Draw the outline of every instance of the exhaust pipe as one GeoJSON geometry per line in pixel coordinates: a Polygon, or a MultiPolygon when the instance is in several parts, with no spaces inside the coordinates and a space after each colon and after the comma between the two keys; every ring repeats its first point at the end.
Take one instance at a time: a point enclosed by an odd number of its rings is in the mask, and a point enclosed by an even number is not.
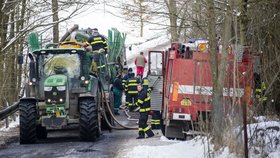
{"type": "Polygon", "coordinates": [[[69,35],[72,35],[70,34],[76,30],[78,30],[79,27],[78,24],[76,24],[71,28],[69,28],[71,29],[67,31],[60,40],[60,42],[66,41],[65,40],[69,35]]]}

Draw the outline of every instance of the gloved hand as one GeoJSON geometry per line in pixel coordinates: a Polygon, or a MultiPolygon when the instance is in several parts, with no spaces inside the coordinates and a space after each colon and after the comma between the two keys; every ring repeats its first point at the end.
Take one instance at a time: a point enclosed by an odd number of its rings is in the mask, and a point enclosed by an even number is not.
{"type": "Polygon", "coordinates": [[[104,53],[105,51],[105,49],[101,48],[99,49],[99,53],[104,53]]]}

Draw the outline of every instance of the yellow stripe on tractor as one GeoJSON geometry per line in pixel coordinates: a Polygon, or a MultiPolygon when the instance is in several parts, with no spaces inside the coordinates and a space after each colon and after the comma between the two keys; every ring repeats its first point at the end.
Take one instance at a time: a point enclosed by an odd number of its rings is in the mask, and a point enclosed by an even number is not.
{"type": "Polygon", "coordinates": [[[67,41],[59,43],[59,48],[81,48],[81,46],[76,44],[76,40],[71,40],[67,41]]]}

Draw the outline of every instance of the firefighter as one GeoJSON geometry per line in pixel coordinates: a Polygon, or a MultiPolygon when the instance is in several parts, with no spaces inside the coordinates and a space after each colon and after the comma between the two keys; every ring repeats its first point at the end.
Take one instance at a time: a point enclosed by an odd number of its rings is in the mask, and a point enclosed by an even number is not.
{"type": "Polygon", "coordinates": [[[147,134],[147,138],[155,136],[154,135],[154,134],[150,127],[147,124],[148,117],[150,110],[151,112],[150,101],[147,90],[144,89],[142,84],[140,82],[137,87],[137,89],[139,93],[138,99],[136,105],[137,106],[139,107],[139,115],[140,113],[139,122],[139,136],[135,139],[140,139],[145,138],[145,134],[147,134]]]}
{"type": "Polygon", "coordinates": [[[137,100],[138,95],[137,86],[138,85],[137,78],[135,78],[134,73],[133,73],[132,77],[128,79],[126,84],[127,98],[129,111],[133,111],[134,107],[135,109],[135,104],[137,100]]]}
{"type": "Polygon", "coordinates": [[[132,78],[134,76],[132,68],[130,68],[129,67],[128,72],[122,79],[122,83],[123,87],[125,90],[125,94],[126,98],[125,107],[128,107],[129,103],[129,97],[127,91],[127,84],[126,84],[128,79],[132,78]]]}
{"type": "Polygon", "coordinates": [[[137,74],[136,77],[138,83],[142,83],[143,79],[142,81],[142,75],[141,74],[137,74]]]}
{"type": "Polygon", "coordinates": [[[260,103],[262,110],[265,111],[266,109],[267,96],[265,95],[266,91],[266,86],[265,82],[261,81],[260,76],[260,75],[256,73],[254,74],[255,84],[255,96],[257,100],[258,103],[260,103]]]}
{"type": "MultiPolygon", "coordinates": [[[[152,118],[151,121],[151,128],[154,129],[160,129],[160,111],[151,111],[152,118]]],[[[149,87],[149,81],[147,77],[146,77],[142,79],[143,89],[147,91],[148,98],[147,99],[147,100],[151,100],[151,92],[153,88],[151,87],[149,87]]]]}
{"type": "Polygon", "coordinates": [[[84,47],[91,46],[91,51],[93,54],[94,61],[97,63],[97,70],[98,68],[101,73],[104,68],[105,68],[105,54],[107,54],[108,48],[108,46],[105,37],[99,33],[97,28],[95,28],[92,30],[92,34],[88,39],[86,43],[78,42],[75,43],[77,44],[84,47]]]}
{"type": "Polygon", "coordinates": [[[141,74],[142,78],[143,76],[145,65],[147,62],[147,60],[143,54],[143,52],[139,52],[141,53],[136,57],[134,62],[135,62],[136,67],[137,71],[137,74],[141,74]]]}
{"type": "Polygon", "coordinates": [[[122,84],[124,88],[126,87],[126,83],[129,78],[132,78],[133,74],[134,76],[132,68],[130,68],[129,67],[128,72],[122,79],[122,84]]]}
{"type": "Polygon", "coordinates": [[[122,95],[121,95],[123,90],[124,90],[123,86],[122,85],[121,76],[120,74],[114,79],[113,83],[113,87],[114,101],[114,113],[115,115],[119,115],[119,108],[121,104],[121,99],[122,95]]]}

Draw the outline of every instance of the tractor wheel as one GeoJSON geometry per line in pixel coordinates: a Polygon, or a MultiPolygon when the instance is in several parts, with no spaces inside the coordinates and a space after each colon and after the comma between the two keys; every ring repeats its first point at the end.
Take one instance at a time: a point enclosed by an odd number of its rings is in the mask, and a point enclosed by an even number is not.
{"type": "Polygon", "coordinates": [[[42,127],[41,125],[38,125],[36,129],[37,138],[40,139],[46,139],[47,137],[47,132],[46,127],[42,127]]]}
{"type": "Polygon", "coordinates": [[[80,139],[84,141],[94,141],[98,132],[98,109],[96,103],[93,98],[89,98],[91,99],[82,99],[79,101],[80,113],[80,139]]]}
{"type": "Polygon", "coordinates": [[[101,130],[102,124],[102,118],[101,107],[101,103],[102,101],[101,96],[98,90],[97,97],[95,98],[99,98],[97,100],[98,116],[98,129],[96,135],[97,138],[99,138],[102,132],[102,128],[101,130]]]}
{"type": "Polygon", "coordinates": [[[20,117],[20,144],[30,144],[35,143],[37,139],[36,132],[36,106],[35,102],[22,101],[19,105],[20,117]]]}

